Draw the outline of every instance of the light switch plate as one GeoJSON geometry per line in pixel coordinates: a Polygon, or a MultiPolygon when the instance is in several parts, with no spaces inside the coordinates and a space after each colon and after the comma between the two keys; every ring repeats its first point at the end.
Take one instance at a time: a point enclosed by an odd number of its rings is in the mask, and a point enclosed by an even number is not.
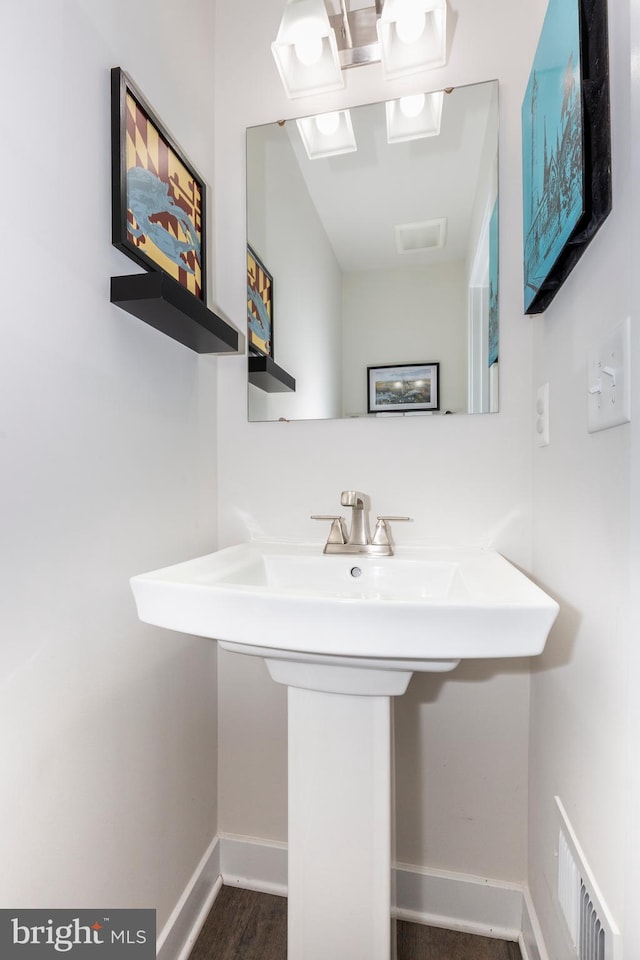
{"type": "Polygon", "coordinates": [[[591,348],[588,355],[588,431],[591,433],[607,429],[630,421],[630,380],[629,361],[630,339],[630,320],[628,318],[609,335],[591,348]]]}
{"type": "Polygon", "coordinates": [[[536,445],[540,447],[549,445],[549,384],[545,383],[538,387],[536,394],[535,409],[535,437],[536,445]]]}

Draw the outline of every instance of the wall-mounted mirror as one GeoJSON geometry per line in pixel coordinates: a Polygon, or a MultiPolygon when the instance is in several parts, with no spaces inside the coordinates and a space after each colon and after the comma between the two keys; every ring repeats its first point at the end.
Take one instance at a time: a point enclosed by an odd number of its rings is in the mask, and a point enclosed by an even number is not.
{"type": "Polygon", "coordinates": [[[498,410],[498,83],[492,81],[399,101],[371,104],[332,114],[259,126],[247,130],[247,206],[249,339],[254,356],[249,356],[249,419],[253,421],[483,412],[498,410]]]}

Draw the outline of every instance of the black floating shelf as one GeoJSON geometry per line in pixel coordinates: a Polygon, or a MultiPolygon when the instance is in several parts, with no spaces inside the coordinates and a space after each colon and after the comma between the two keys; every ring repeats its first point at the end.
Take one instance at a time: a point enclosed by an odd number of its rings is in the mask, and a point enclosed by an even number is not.
{"type": "Polygon", "coordinates": [[[121,276],[111,278],[111,302],[177,341],[199,353],[238,353],[238,331],[206,307],[206,305],[175,280],[166,274],[153,271],[145,273],[121,276]]]}
{"type": "Polygon", "coordinates": [[[268,356],[248,356],[248,378],[250,383],[263,390],[270,393],[281,392],[295,392],[296,386],[296,380],[268,356]]]}

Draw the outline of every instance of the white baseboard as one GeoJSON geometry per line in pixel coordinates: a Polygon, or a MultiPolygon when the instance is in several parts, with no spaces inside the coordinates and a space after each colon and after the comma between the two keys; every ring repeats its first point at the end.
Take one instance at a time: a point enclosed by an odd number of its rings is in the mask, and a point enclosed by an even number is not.
{"type": "MultiPolygon", "coordinates": [[[[525,887],[466,875],[428,869],[397,862],[395,866],[395,916],[400,919],[449,929],[519,942],[524,960],[549,960],[529,892],[525,887]]],[[[157,941],[157,960],[186,960],[222,884],[283,896],[287,894],[287,844],[223,834],[213,840],[157,941]]]]}
{"type": "Polygon", "coordinates": [[[223,882],[220,866],[220,844],[218,836],[214,838],[197,867],[172,913],[156,941],[156,960],[186,960],[195,942],[223,882]]]}
{"type": "Polygon", "coordinates": [[[506,940],[517,940],[521,930],[523,893],[522,887],[467,875],[457,874],[398,863],[395,867],[396,901],[395,915],[400,919],[506,940]]]}
{"type": "Polygon", "coordinates": [[[238,886],[247,889],[283,896],[287,896],[287,847],[285,843],[270,842],[248,837],[221,834],[220,839],[220,849],[221,871],[225,884],[238,886]]]}
{"type": "Polygon", "coordinates": [[[523,896],[522,927],[519,942],[523,960],[549,960],[536,912],[528,889],[525,887],[523,896]]]}

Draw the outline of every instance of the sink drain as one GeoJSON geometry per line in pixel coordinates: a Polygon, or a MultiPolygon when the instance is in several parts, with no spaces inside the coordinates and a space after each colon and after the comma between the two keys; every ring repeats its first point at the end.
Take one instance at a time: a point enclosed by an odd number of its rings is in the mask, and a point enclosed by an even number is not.
{"type": "Polygon", "coordinates": [[[357,566],[353,566],[350,571],[350,575],[354,578],[359,578],[362,574],[362,569],[357,566]]]}

